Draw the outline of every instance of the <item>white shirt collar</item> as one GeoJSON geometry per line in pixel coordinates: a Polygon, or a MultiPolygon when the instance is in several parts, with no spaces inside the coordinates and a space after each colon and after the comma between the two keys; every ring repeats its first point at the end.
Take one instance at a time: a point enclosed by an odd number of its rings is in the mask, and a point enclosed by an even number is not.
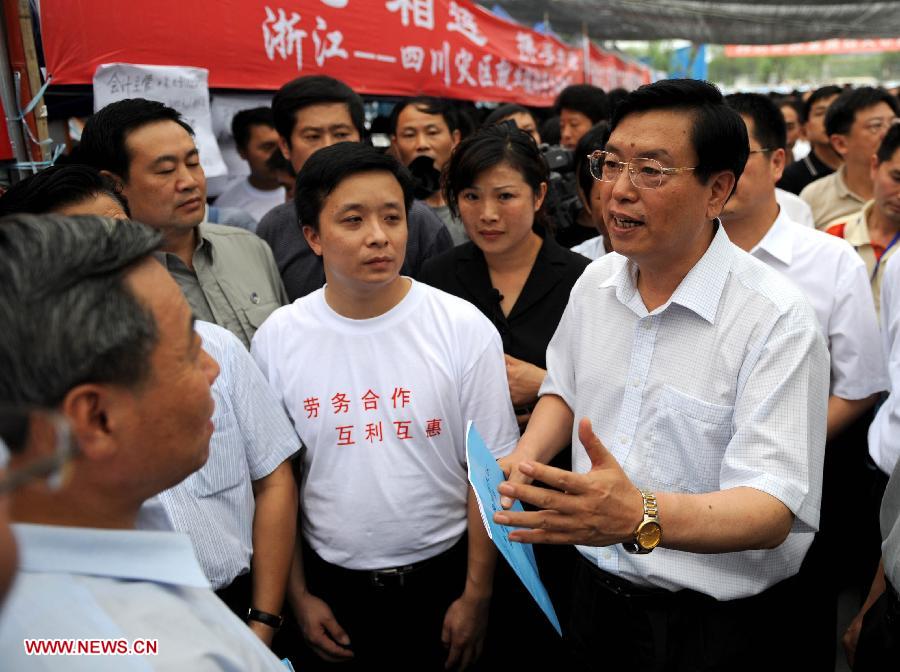
{"type": "Polygon", "coordinates": [[[19,546],[19,569],[23,572],[46,573],[61,573],[153,582],[192,587],[209,588],[209,584],[196,558],[190,538],[182,533],[168,532],[101,529],[15,523],[12,527],[19,546]]]}
{"type": "MultiPolygon", "coordinates": [[[[668,302],[656,309],[654,313],[661,312],[674,302],[690,310],[713,325],[734,253],[734,247],[728,238],[723,227],[717,218],[715,222],[717,230],[711,243],[702,257],[688,273],[673,293],[668,302]]],[[[615,286],[617,299],[633,310],[643,306],[636,285],[638,265],[628,259],[617,272],[611,274],[600,286],[605,287],[615,286]]]]}
{"type": "Polygon", "coordinates": [[[794,236],[792,227],[799,225],[787,215],[785,208],[780,208],[778,216],[762,239],[750,251],[750,255],[759,256],[758,251],[764,252],[786,265],[790,265],[792,260],[794,236]]]}

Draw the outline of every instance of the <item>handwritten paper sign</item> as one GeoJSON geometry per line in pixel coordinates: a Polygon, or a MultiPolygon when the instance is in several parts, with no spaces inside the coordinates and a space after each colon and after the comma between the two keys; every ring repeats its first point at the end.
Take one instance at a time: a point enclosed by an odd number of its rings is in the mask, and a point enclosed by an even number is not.
{"type": "Polygon", "coordinates": [[[161,102],[179,111],[194,131],[202,166],[207,177],[212,177],[227,174],[227,169],[213,134],[208,85],[208,70],[196,67],[143,65],[120,63],[98,65],[93,77],[94,95],[94,111],[98,110],[113,102],[130,98],[142,98],[161,102]]]}

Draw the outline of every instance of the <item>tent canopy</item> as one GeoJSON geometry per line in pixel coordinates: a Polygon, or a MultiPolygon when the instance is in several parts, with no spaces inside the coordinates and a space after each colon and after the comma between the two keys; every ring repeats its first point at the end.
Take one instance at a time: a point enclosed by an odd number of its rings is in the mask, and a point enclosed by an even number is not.
{"type": "Polygon", "coordinates": [[[682,38],[698,43],[729,44],[779,44],[838,38],[892,38],[900,36],[900,1],[870,2],[831,2],[819,0],[755,0],[748,2],[721,0],[499,0],[499,4],[516,20],[530,25],[543,20],[546,14],[554,31],[572,34],[580,33],[584,21],[592,38],[603,40],[647,40],[682,38]]]}

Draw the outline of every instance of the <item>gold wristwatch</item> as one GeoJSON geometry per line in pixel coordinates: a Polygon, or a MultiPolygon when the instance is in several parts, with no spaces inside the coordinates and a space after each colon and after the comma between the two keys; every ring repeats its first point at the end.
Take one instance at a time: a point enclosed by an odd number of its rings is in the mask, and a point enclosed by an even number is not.
{"type": "Polygon", "coordinates": [[[651,491],[640,490],[643,500],[643,519],[638,525],[634,532],[634,540],[630,542],[624,542],[623,547],[627,552],[635,554],[648,554],[660,544],[662,536],[662,530],[659,522],[656,496],[651,491]]]}

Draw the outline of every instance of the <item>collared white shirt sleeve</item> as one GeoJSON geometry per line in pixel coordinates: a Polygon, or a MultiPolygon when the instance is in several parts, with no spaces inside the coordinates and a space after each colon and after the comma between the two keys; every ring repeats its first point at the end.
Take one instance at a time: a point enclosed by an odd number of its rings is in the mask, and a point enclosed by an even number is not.
{"type": "Polygon", "coordinates": [[[884,273],[881,291],[881,312],[883,339],[883,346],[886,354],[890,381],[890,394],[878,411],[868,433],[869,453],[875,463],[886,474],[892,473],[900,455],[900,263],[888,263],[884,273]]]}
{"type": "MultiPolygon", "coordinates": [[[[796,515],[792,531],[777,549],[701,555],[661,547],[649,557],[628,555],[618,547],[577,547],[596,566],[637,584],[676,590],[690,588],[724,601],[754,595],[797,572],[818,524],[828,391],[828,352],[813,311],[798,289],[762,263],[733,246],[721,225],[704,257],[690,271],[667,303],[648,313],[636,285],[637,265],[612,252],[590,265],[574,287],[567,308],[547,351],[548,373],[540,394],[557,394],[570,406],[576,418],[589,417],[599,438],[637,486],[660,492],[703,493],[750,486],[778,498],[796,515]]],[[[587,473],[591,464],[573,426],[572,443],[573,471],[587,473]]]]}
{"type": "Polygon", "coordinates": [[[783,209],[770,229],[750,253],[784,275],[803,291],[813,308],[828,345],[831,358],[830,394],[848,400],[858,400],[887,389],[888,383],[876,312],[870,289],[865,263],[847,242],[823,232],[798,226],[783,209]]]}

